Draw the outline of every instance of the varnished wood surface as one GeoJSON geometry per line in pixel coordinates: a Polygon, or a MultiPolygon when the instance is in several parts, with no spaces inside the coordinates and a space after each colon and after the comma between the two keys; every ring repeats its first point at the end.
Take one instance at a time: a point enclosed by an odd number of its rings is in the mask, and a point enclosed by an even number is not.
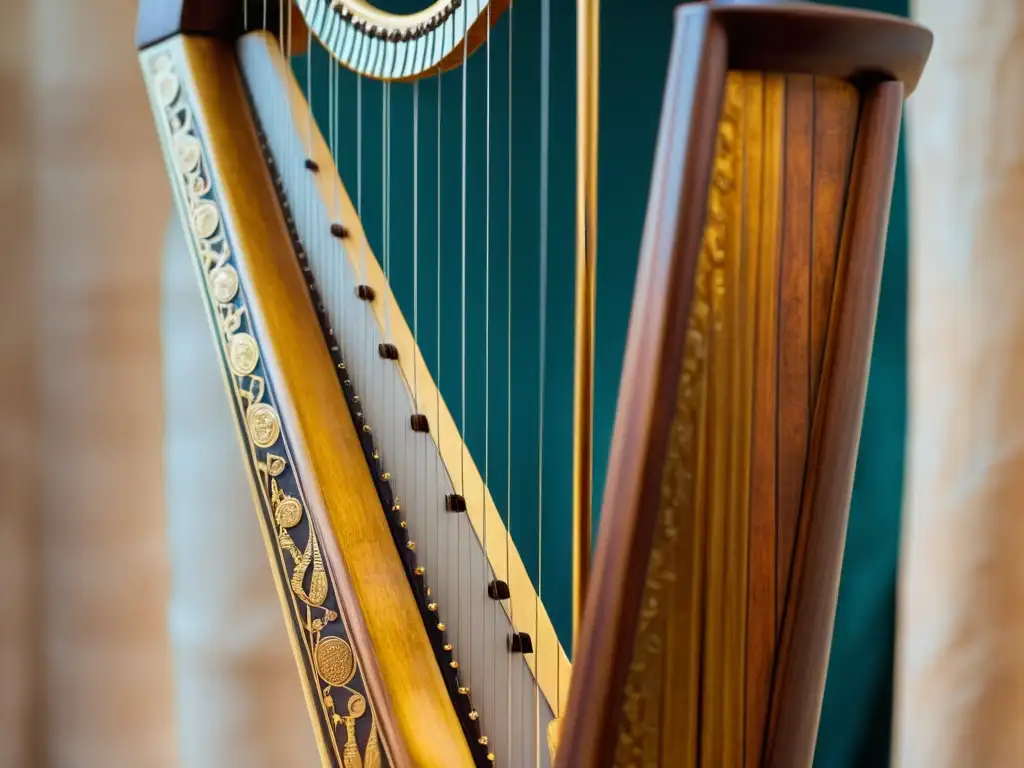
{"type": "Polygon", "coordinates": [[[627,672],[626,649],[632,646],[645,572],[632,564],[649,551],[656,523],[652,515],[641,515],[638,510],[657,506],[661,459],[669,433],[668,414],[674,401],[681,356],[670,351],[680,349],[685,335],[688,302],[677,300],[691,292],[710,175],[717,114],[725,72],[725,39],[709,22],[708,9],[698,6],[677,15],[636,290],[637,303],[647,311],[632,315],[624,367],[626,371],[655,370],[663,359],[671,365],[667,376],[624,376],[604,503],[606,510],[617,509],[619,514],[605,515],[594,559],[593,574],[557,762],[561,768],[606,765],[613,759],[622,690],[627,672]]]}
{"type": "Polygon", "coordinates": [[[725,32],[729,40],[729,68],[735,70],[747,69],[823,76],[860,83],[894,80],[904,82],[908,96],[917,85],[932,45],[932,35],[929,30],[907,19],[890,15],[808,2],[780,2],[776,0],[717,0],[712,3],[714,20],[725,32]]]}
{"type": "Polygon", "coordinates": [[[468,749],[435,663],[429,643],[384,518],[296,260],[259,147],[230,44],[203,38],[183,38],[180,43],[190,88],[236,249],[235,256],[251,307],[253,322],[263,342],[262,355],[275,389],[280,415],[290,434],[293,457],[306,497],[306,504],[321,533],[323,549],[339,591],[339,601],[391,760],[398,766],[454,766],[471,764],[468,749]]]}
{"type": "MultiPolygon", "coordinates": [[[[693,293],[666,277],[675,273],[652,258],[652,236],[644,241],[595,566],[594,597],[589,603],[567,720],[568,731],[585,718],[593,732],[563,744],[563,765],[809,765],[812,758],[827,662],[861,415],[903,94],[902,83],[875,81],[899,74],[916,81],[930,45],[930,33],[900,20],[828,9],[735,3],[709,9],[728,46],[728,60],[772,71],[784,62],[788,74],[729,71],[712,174],[699,191],[708,195],[704,246],[686,245],[685,208],[664,206],[667,158],[657,157],[646,234],[672,232],[679,238],[663,252],[697,267],[693,293]],[[746,24],[759,17],[786,39],[806,41],[795,54],[749,38],[746,24]],[[652,328],[689,320],[689,330],[650,358],[652,328]],[[834,42],[831,54],[809,39],[813,31],[834,42]],[[676,300],[666,320],[662,291],[676,300]],[[608,724],[616,729],[617,743],[607,738],[608,724]]],[[[678,85],[673,58],[662,126],[672,116],[678,85]]],[[[706,9],[691,6],[677,12],[681,31],[706,9]]],[[[718,114],[717,98],[711,93],[699,112],[718,114]]]]}
{"type": "Polygon", "coordinates": [[[823,363],[820,394],[814,411],[802,503],[772,696],[772,709],[765,763],[774,766],[810,765],[813,756],[835,612],[847,520],[863,412],[895,166],[904,91],[902,83],[892,82],[877,85],[864,94],[859,123],[823,363]]]}

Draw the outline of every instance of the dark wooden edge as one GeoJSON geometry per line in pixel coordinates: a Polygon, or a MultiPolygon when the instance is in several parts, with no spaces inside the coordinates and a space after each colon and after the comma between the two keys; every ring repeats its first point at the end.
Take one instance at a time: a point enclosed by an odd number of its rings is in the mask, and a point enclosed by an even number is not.
{"type": "Polygon", "coordinates": [[[634,641],[649,552],[658,516],[659,488],[673,410],[682,362],[696,266],[706,217],[707,199],[726,71],[726,39],[721,29],[712,23],[707,5],[678,8],[641,252],[602,516],[587,605],[573,667],[573,680],[557,758],[559,768],[592,768],[613,764],[624,683],[634,641]]]}
{"type": "MultiPolygon", "coordinates": [[[[279,19],[282,0],[243,0],[249,3],[249,13],[245,13],[242,0],[140,0],[136,28],[136,47],[140,50],[179,34],[199,35],[233,40],[247,30],[266,29],[274,33],[280,28],[279,19]],[[264,22],[264,8],[267,16],[264,22]]],[[[294,25],[296,17],[301,25],[301,15],[293,12],[292,17],[294,25]]],[[[283,0],[287,7],[292,8],[294,0],[283,0]]],[[[305,31],[295,38],[306,42],[305,31]]]]}
{"type": "Polygon", "coordinates": [[[729,42],[729,69],[798,73],[839,78],[863,85],[882,80],[900,80],[907,96],[916,88],[932,46],[933,38],[931,31],[907,19],[890,15],[802,2],[774,2],[763,0],[718,0],[711,3],[713,21],[721,25],[729,42]]]}
{"type": "Polygon", "coordinates": [[[828,663],[851,494],[863,415],[894,177],[905,88],[901,82],[884,82],[864,92],[840,251],[841,255],[823,365],[822,386],[812,426],[807,473],[773,684],[764,765],[788,768],[812,764],[828,663]]]}

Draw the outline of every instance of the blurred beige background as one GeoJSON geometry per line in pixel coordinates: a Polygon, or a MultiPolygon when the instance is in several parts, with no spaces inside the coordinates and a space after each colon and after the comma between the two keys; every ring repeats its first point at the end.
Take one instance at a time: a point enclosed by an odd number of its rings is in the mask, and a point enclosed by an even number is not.
{"type": "Polygon", "coordinates": [[[3,267],[0,289],[0,649],[0,767],[277,766],[317,764],[312,736],[244,474],[189,260],[176,228],[169,230],[171,207],[169,188],[132,42],[137,0],[0,0],[0,225],[3,267]],[[172,363],[162,381],[162,353],[172,363]]]}
{"type": "Polygon", "coordinates": [[[0,282],[0,358],[3,386],[0,402],[0,466],[3,500],[0,516],[0,617],[0,765],[176,765],[169,639],[164,629],[169,587],[162,494],[159,305],[160,251],[170,200],[132,47],[135,1],[3,0],[0,27],[0,87],[3,103],[0,125],[0,229],[3,233],[3,278],[0,282]]]}
{"type": "MultiPolygon", "coordinates": [[[[168,259],[163,284],[165,322],[183,318],[169,348],[183,371],[179,396],[167,398],[161,376],[161,259],[170,211],[169,191],[132,45],[136,0],[0,0],[0,259],[0,709],[0,766],[314,765],[305,717],[263,557],[219,400],[202,397],[213,376],[187,272],[168,259]],[[180,414],[166,438],[179,452],[163,460],[165,402],[180,414]],[[223,548],[205,534],[210,509],[216,512],[223,548]]],[[[921,0],[913,10],[939,40],[925,79],[910,108],[912,225],[911,414],[899,621],[895,762],[906,767],[1024,765],[1024,486],[1024,372],[1024,267],[1024,0],[979,3],[921,0]]]]}

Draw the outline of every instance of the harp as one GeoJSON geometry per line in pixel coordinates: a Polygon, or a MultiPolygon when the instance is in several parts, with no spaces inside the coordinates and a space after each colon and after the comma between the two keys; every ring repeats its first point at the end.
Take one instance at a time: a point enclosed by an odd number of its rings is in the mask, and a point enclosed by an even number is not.
{"type": "Polygon", "coordinates": [[[539,3],[540,141],[529,157],[508,161],[506,181],[522,163],[536,163],[530,259],[538,285],[529,300],[536,344],[536,486],[524,492],[537,539],[545,530],[544,454],[551,194],[568,186],[577,246],[572,332],[572,402],[573,450],[562,457],[574,495],[557,513],[574,519],[577,650],[574,670],[545,605],[541,541],[531,559],[516,547],[513,495],[513,301],[503,327],[504,402],[491,409],[491,271],[506,270],[508,289],[520,250],[491,246],[517,237],[514,194],[492,201],[492,139],[512,145],[512,122],[501,132],[491,123],[492,47],[513,67],[512,47],[496,44],[523,5],[451,0],[405,16],[384,12],[357,0],[143,0],[136,41],[182,224],[186,231],[324,765],[419,766],[801,765],[813,755],[862,410],[903,98],[917,83],[931,44],[929,32],[899,19],[801,4],[744,2],[698,3],[677,12],[594,569],[589,569],[596,208],[597,6],[579,4],[576,191],[550,174],[551,7],[539,3]],[[485,186],[479,197],[467,185],[467,66],[486,60],[485,186]],[[484,370],[483,440],[467,448],[467,370],[484,370]],[[496,492],[488,429],[495,412],[506,422],[504,493],[496,492]],[[484,272],[482,336],[466,320],[472,269],[484,272]],[[454,154],[447,143],[442,90],[452,81],[461,99],[454,154]],[[462,323],[453,338],[444,335],[440,316],[453,306],[462,323]],[[407,192],[410,220],[394,223],[392,201],[407,192]],[[472,246],[474,210],[483,212],[482,249],[472,246]],[[392,166],[396,142],[412,153],[392,166]]]}

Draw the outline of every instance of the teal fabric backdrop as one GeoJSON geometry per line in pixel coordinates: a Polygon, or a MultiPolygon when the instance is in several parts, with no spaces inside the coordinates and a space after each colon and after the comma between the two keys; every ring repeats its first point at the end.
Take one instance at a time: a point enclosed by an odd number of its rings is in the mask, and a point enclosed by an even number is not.
{"type": "MultiPolygon", "coordinates": [[[[335,146],[339,169],[354,200],[362,178],[361,217],[379,258],[383,258],[382,113],[386,101],[391,109],[390,278],[408,320],[413,324],[413,252],[417,254],[420,347],[505,517],[530,573],[537,581],[564,645],[571,646],[571,437],[575,103],[574,4],[553,2],[548,256],[542,463],[536,448],[540,431],[540,108],[539,3],[522,1],[514,6],[511,41],[514,63],[509,111],[509,18],[504,18],[493,28],[490,57],[490,116],[487,120],[487,54],[472,55],[466,74],[466,162],[465,249],[463,245],[462,163],[462,69],[412,86],[392,85],[387,101],[380,83],[364,83],[357,94],[356,79],[344,71],[329,77],[326,58],[318,49],[312,58],[312,103],[318,123],[335,146]],[[357,102],[362,98],[362,164],[357,151],[357,102]],[[465,408],[463,413],[462,327],[466,327],[465,408]],[[463,252],[466,266],[466,323],[461,312],[463,252]],[[413,190],[413,146],[418,150],[419,184],[413,190]],[[414,100],[418,107],[418,143],[413,142],[414,100]],[[511,295],[511,370],[507,363],[511,295]],[[414,193],[420,217],[413,228],[414,193]],[[336,121],[330,121],[334,83],[336,121]],[[511,381],[511,419],[506,413],[511,381]],[[437,301],[440,251],[440,309],[437,301]]],[[[816,764],[828,768],[886,765],[888,761],[895,580],[901,495],[905,407],[907,255],[906,188],[901,149],[867,403],[816,764]]],[[[671,33],[671,3],[661,0],[602,3],[600,189],[595,406],[595,510],[600,508],[671,33]]],[[[873,0],[860,6],[906,15],[906,0],[873,0]]],[[[389,0],[388,11],[413,10],[414,0],[389,0]]],[[[307,61],[296,59],[295,72],[305,86],[307,61]]]]}

